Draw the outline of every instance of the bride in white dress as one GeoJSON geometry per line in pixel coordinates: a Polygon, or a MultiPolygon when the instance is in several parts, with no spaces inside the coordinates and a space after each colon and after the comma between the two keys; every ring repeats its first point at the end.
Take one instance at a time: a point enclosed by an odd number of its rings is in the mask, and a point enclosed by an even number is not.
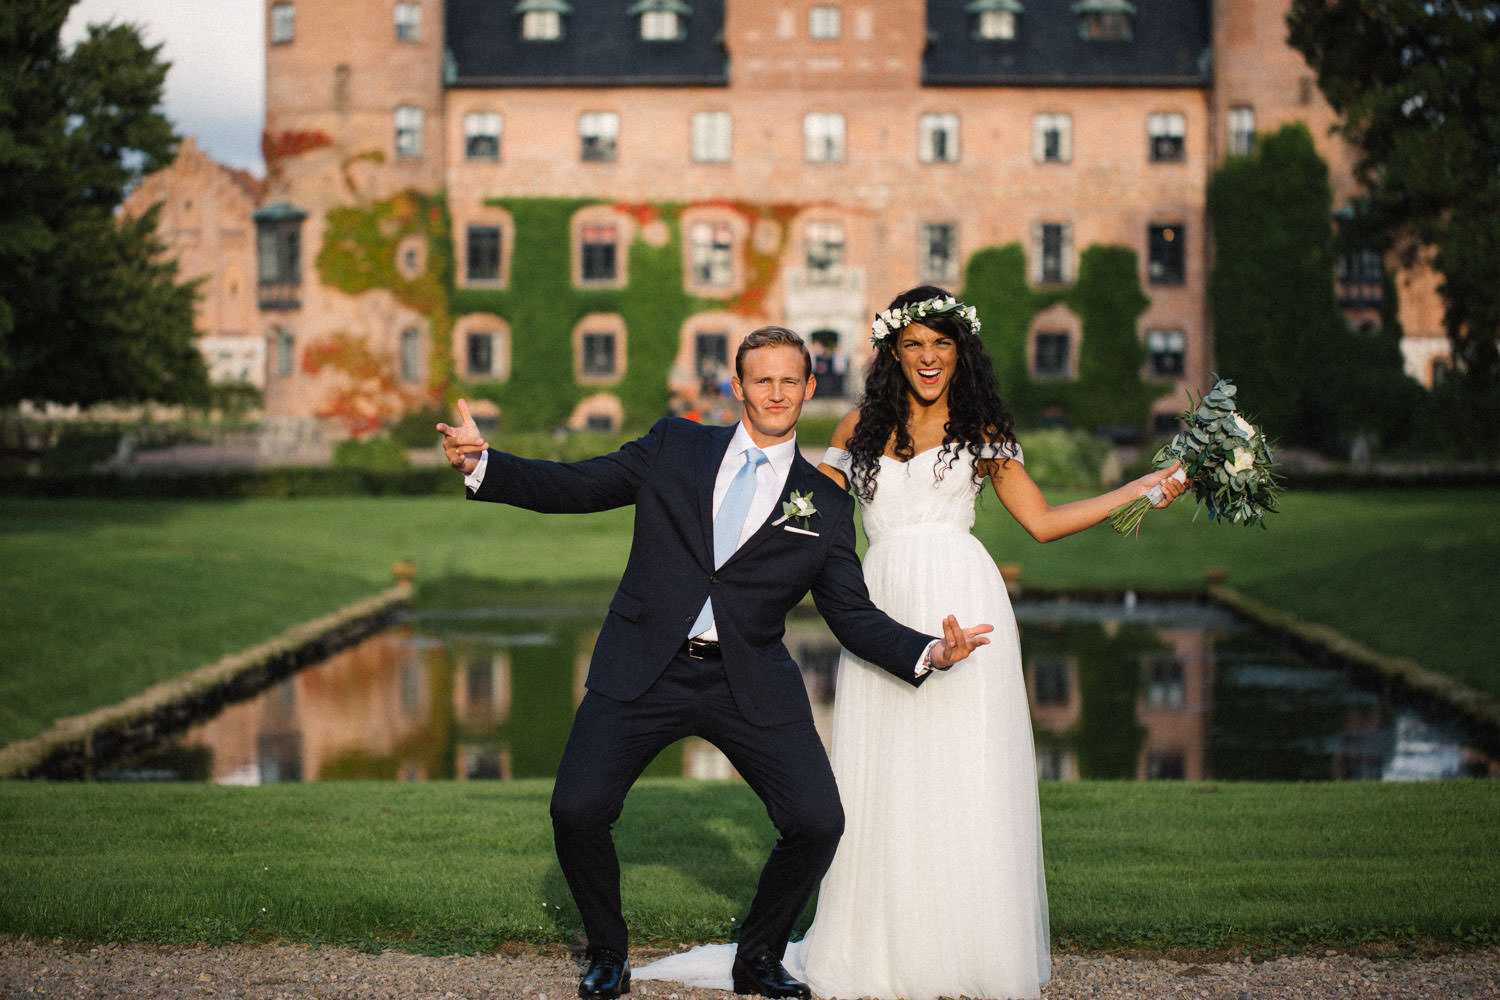
{"type": "MultiPolygon", "coordinates": [[[[845,652],[837,673],[831,757],[846,815],[845,834],[819,892],[815,920],[803,939],[790,945],[784,965],[821,997],[927,999],[940,997],[1035,998],[1050,976],[1049,933],[1033,743],[1017,630],[1003,579],[983,545],[971,534],[976,499],[987,480],[1009,512],[1039,541],[1050,541],[1092,526],[1171,475],[1155,472],[1101,496],[1053,507],[1027,474],[971,309],[930,285],[901,294],[874,324],[876,351],[860,406],[840,423],[821,468],[859,496],[868,546],[863,567],[873,602],[899,622],[924,622],[947,613],[995,625],[989,641],[960,669],[915,689],[845,652]]],[[[728,989],[732,944],[695,949],[636,971],[636,979],[667,979],[728,989]]],[[[1173,479],[1163,486],[1169,504],[1183,488],[1173,479]]]]}

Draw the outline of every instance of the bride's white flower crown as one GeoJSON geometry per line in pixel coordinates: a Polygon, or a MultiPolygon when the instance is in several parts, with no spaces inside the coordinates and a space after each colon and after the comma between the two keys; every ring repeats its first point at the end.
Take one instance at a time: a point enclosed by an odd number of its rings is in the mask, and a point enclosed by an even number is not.
{"type": "Polygon", "coordinates": [[[950,296],[942,296],[888,309],[878,314],[873,323],[871,342],[878,349],[883,348],[895,352],[894,334],[912,322],[920,323],[928,317],[949,316],[973,335],[979,335],[981,325],[974,307],[962,303],[950,296]]]}

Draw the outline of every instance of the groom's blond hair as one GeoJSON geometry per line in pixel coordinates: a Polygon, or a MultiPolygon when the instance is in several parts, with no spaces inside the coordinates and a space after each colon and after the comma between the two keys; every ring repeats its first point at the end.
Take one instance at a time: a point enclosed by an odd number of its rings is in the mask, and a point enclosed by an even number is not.
{"type": "Polygon", "coordinates": [[[779,346],[793,346],[799,349],[804,362],[805,377],[811,375],[812,368],[811,359],[806,344],[799,334],[789,328],[778,326],[764,326],[753,331],[742,340],[737,351],[735,361],[736,376],[743,377],[743,357],[751,350],[764,347],[779,346]]]}

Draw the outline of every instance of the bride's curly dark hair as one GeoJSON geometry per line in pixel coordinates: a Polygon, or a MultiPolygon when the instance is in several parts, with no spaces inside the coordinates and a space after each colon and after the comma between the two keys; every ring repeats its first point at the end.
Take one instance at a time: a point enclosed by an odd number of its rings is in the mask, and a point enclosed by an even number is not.
{"type": "MultiPolygon", "coordinates": [[[[976,487],[983,482],[978,463],[985,444],[1015,444],[1013,419],[1000,396],[993,365],[979,337],[950,315],[926,317],[921,324],[953,338],[958,350],[958,363],[948,391],[949,419],[945,426],[941,456],[948,460],[934,471],[937,479],[957,462],[961,450],[966,450],[976,459],[973,476],[976,487]]],[[[896,456],[905,462],[916,456],[907,425],[910,414],[910,399],[905,375],[893,349],[877,348],[858,406],[859,418],[845,445],[852,458],[851,485],[856,496],[865,504],[874,498],[879,458],[894,435],[896,456]]],[[[925,284],[902,293],[892,300],[889,308],[896,308],[951,294],[939,288],[925,284]]]]}

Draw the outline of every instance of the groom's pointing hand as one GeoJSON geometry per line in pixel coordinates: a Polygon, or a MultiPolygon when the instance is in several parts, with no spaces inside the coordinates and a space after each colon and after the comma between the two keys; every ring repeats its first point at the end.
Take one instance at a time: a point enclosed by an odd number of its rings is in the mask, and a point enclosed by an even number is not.
{"type": "Polygon", "coordinates": [[[465,400],[461,398],[456,401],[461,425],[453,427],[445,423],[437,423],[436,428],[443,436],[442,443],[445,457],[451,467],[468,476],[478,466],[478,456],[488,449],[488,444],[480,432],[465,400]]]}
{"type": "Polygon", "coordinates": [[[943,621],[943,640],[933,647],[930,656],[932,666],[937,669],[945,669],[966,658],[979,646],[989,644],[989,639],[984,637],[986,633],[993,631],[993,625],[983,624],[966,629],[961,627],[954,615],[949,615],[943,621]]]}

